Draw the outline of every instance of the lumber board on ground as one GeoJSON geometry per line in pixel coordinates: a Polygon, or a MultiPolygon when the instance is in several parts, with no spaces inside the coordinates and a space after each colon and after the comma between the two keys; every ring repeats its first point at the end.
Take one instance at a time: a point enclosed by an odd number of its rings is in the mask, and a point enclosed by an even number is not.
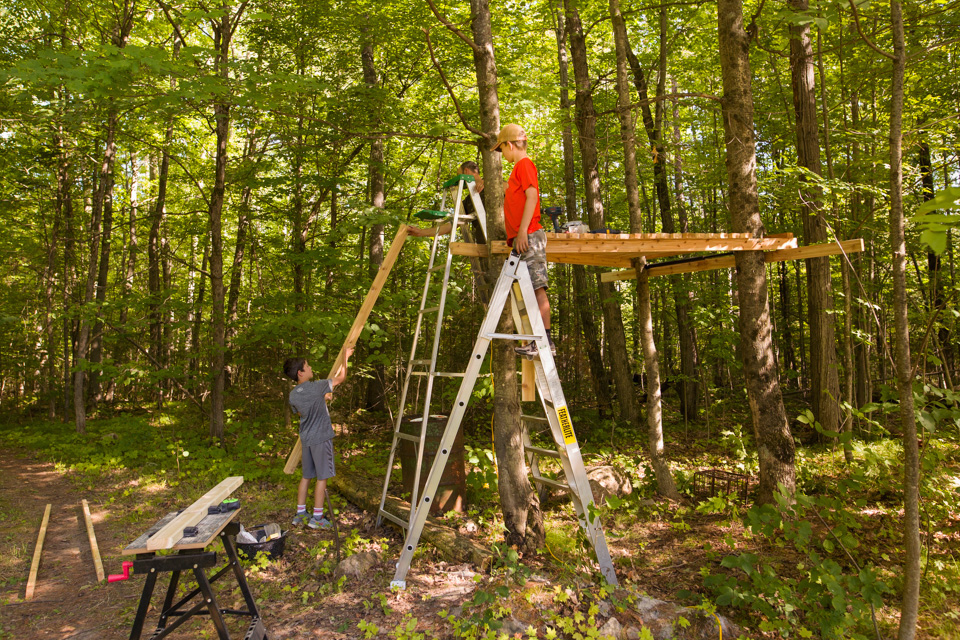
{"type": "MultiPolygon", "coordinates": [[[[864,250],[864,242],[861,238],[836,242],[822,243],[794,248],[766,252],[764,256],[766,263],[778,262],[860,252],[864,250]]],[[[726,268],[731,268],[735,266],[735,256],[722,256],[718,257],[705,257],[699,260],[676,264],[659,266],[655,265],[648,266],[648,272],[651,277],[704,271],[726,268]]],[[[635,279],[637,274],[634,269],[626,269],[621,271],[602,273],[601,281],[608,282],[635,279]]]]}
{"type": "Polygon", "coordinates": [[[243,484],[243,476],[234,476],[226,478],[183,511],[149,538],[145,545],[148,551],[153,551],[163,549],[169,549],[183,537],[183,528],[196,525],[207,516],[207,508],[221,502],[243,484]]]}
{"type": "MultiPolygon", "coordinates": [[[[493,557],[489,549],[460,534],[457,530],[443,524],[433,517],[428,517],[421,535],[421,541],[425,541],[435,546],[448,561],[468,562],[482,568],[488,567],[493,557]]],[[[382,479],[369,477],[354,471],[340,468],[334,477],[329,479],[328,487],[336,492],[358,507],[374,515],[378,512],[382,487],[382,479]]],[[[409,503],[388,495],[385,507],[392,513],[400,515],[403,519],[408,520],[409,503]]]]}
{"type": "MultiPolygon", "coordinates": [[[[355,345],[396,261],[408,235],[409,229],[408,225],[401,225],[391,244],[389,251],[385,256],[365,299],[351,327],[327,378],[333,378],[343,363],[346,349],[355,345]]],[[[293,474],[301,462],[302,444],[298,435],[297,440],[287,459],[284,469],[285,474],[293,474]]]]}
{"type": "Polygon", "coordinates": [[[50,517],[52,505],[47,503],[44,513],[41,524],[28,578],[25,594],[25,600],[29,600],[33,598],[40,562],[41,555],[50,517]]]}
{"type": "Polygon", "coordinates": [[[90,510],[87,500],[83,498],[82,506],[88,538],[93,558],[98,582],[102,582],[105,577],[100,553],[95,533],[90,510]]]}

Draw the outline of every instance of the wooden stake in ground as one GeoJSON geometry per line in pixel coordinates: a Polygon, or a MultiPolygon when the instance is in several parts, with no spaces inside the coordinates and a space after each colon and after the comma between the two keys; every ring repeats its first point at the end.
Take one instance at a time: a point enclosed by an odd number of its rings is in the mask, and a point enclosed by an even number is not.
{"type": "Polygon", "coordinates": [[[25,600],[29,600],[33,597],[40,561],[41,554],[49,521],[51,510],[51,504],[47,504],[45,510],[40,528],[29,575],[25,595],[25,600]]]}
{"type": "MultiPolygon", "coordinates": [[[[333,378],[344,361],[344,357],[346,349],[355,345],[376,302],[381,291],[407,237],[409,226],[401,225],[365,299],[363,305],[358,313],[329,374],[328,378],[333,378]]],[[[301,460],[302,444],[298,436],[296,444],[288,456],[284,469],[285,474],[291,474],[295,472],[301,460]]]]}
{"type": "Polygon", "coordinates": [[[95,534],[89,505],[86,499],[82,499],[82,505],[87,533],[93,558],[98,582],[102,582],[105,578],[104,571],[96,537],[95,534]]]}
{"type": "Polygon", "coordinates": [[[234,477],[228,477],[182,512],[169,523],[148,539],[146,546],[148,551],[163,549],[168,549],[183,537],[183,529],[190,526],[194,526],[207,515],[208,506],[219,504],[243,483],[243,476],[234,477]]]}

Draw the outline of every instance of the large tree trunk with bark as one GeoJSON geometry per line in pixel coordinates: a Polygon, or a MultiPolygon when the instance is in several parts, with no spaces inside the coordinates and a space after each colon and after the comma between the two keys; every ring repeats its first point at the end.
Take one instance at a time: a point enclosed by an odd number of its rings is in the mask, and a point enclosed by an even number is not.
{"type": "MultiPolygon", "coordinates": [[[[575,0],[564,0],[567,27],[570,43],[570,51],[573,64],[576,90],[575,103],[585,189],[586,206],[590,228],[602,228],[606,225],[600,193],[600,185],[596,139],[596,115],[593,101],[587,60],[585,36],[575,0]]],[[[612,283],[601,282],[599,286],[602,308],[609,347],[609,361],[616,387],[622,417],[630,426],[639,426],[640,420],[639,409],[633,382],[620,306],[612,283]]]]}
{"type": "MultiPolygon", "coordinates": [[[[495,449],[499,473],[498,486],[506,529],[506,541],[526,553],[535,553],[543,544],[545,537],[543,518],[537,493],[531,485],[527,472],[522,439],[516,361],[513,343],[498,340],[491,343],[491,365],[495,387],[494,408],[495,449]]],[[[479,141],[482,157],[487,218],[488,250],[492,247],[492,241],[506,239],[503,215],[503,193],[501,155],[491,151],[500,128],[499,102],[497,91],[497,71],[488,0],[470,0],[475,68],[477,74],[481,127],[485,137],[479,141]]],[[[490,258],[490,282],[495,282],[503,265],[503,258],[490,258]]],[[[501,330],[512,331],[513,323],[509,309],[505,308],[501,321],[501,330]]]]}
{"type": "MultiPolygon", "coordinates": [[[[838,431],[840,420],[840,391],[837,367],[836,345],[830,262],[828,257],[806,259],[808,290],[808,318],[810,326],[810,365],[811,395],[814,414],[824,430],[834,432],[838,431]]],[[[814,64],[809,23],[790,26],[791,72],[799,164],[818,176],[822,175],[815,90],[814,64]]],[[[804,239],[808,245],[827,241],[826,221],[823,214],[822,191],[815,185],[803,180],[805,187],[801,193],[801,214],[804,239]]],[[[789,0],[790,8],[798,12],[806,12],[809,6],[808,0],[789,0]]]]}
{"type": "MultiPolygon", "coordinates": [[[[385,204],[384,147],[382,137],[371,141],[369,163],[369,195],[370,203],[374,208],[382,210],[385,204]]],[[[385,366],[379,362],[373,366],[372,375],[368,381],[366,392],[366,408],[372,411],[387,412],[387,404],[385,386],[385,366]]],[[[369,249],[369,272],[371,280],[375,277],[383,263],[384,241],[384,224],[378,223],[371,226],[369,249]]],[[[368,42],[362,46],[361,55],[364,80],[369,92],[376,92],[378,85],[378,78],[374,58],[374,45],[368,42]]]]}
{"type": "MultiPolygon", "coordinates": [[[[795,458],[794,443],[785,414],[773,350],[772,329],[769,312],[764,256],[762,251],[743,251],[736,254],[736,276],[739,311],[740,348],[759,459],[759,502],[775,503],[774,496],[780,484],[790,497],[795,491],[795,458]]],[[[764,230],[759,211],[751,77],[749,58],[749,41],[744,28],[741,0],[718,0],[718,23],[720,59],[723,81],[723,117],[726,142],[726,168],[733,231],[763,236],[764,230]]]]}
{"type": "MultiPolygon", "coordinates": [[[[654,339],[648,274],[644,272],[644,259],[634,259],[633,265],[638,275],[637,286],[640,337],[646,374],[648,449],[660,494],[678,500],[680,496],[668,465],[664,450],[660,376],[657,348],[654,339]]],[[[616,80],[621,137],[624,149],[625,183],[630,220],[630,233],[642,233],[642,213],[640,207],[636,168],[636,157],[634,141],[635,131],[632,118],[627,70],[627,43],[625,22],[621,12],[618,0],[609,0],[616,50],[616,80]]]]}
{"type": "MultiPolygon", "coordinates": [[[[638,59],[629,44],[624,30],[626,54],[632,73],[635,87],[641,102],[641,116],[652,152],[655,187],[663,231],[667,233],[677,233],[670,199],[667,169],[667,156],[662,135],[663,100],[657,102],[657,115],[655,119],[648,103],[647,79],[638,59]]],[[[685,279],[675,275],[669,277],[677,317],[681,362],[681,374],[677,387],[681,403],[681,412],[688,421],[697,419],[699,411],[698,354],[696,346],[696,332],[689,312],[690,302],[685,279]]],[[[662,98],[665,92],[666,60],[666,6],[661,8],[660,21],[661,38],[660,69],[657,92],[657,97],[662,98]]],[[[685,225],[681,224],[681,230],[686,232],[685,225]]]]}
{"type": "Polygon", "coordinates": [[[912,640],[916,637],[921,571],[921,543],[919,531],[919,452],[913,393],[913,379],[910,343],[906,273],[907,255],[902,193],[903,172],[902,165],[902,122],[904,102],[904,80],[906,61],[904,29],[900,0],[890,0],[891,22],[894,49],[890,115],[889,146],[890,150],[889,171],[890,192],[889,233],[890,245],[893,253],[892,274],[894,295],[895,353],[895,365],[900,405],[900,419],[903,430],[904,465],[904,540],[906,552],[903,568],[904,585],[898,640],[912,640]]]}
{"type": "MultiPolygon", "coordinates": [[[[612,405],[609,375],[603,364],[600,336],[593,314],[593,305],[590,300],[592,288],[587,278],[585,266],[579,265],[572,265],[574,299],[581,326],[581,331],[587,353],[591,373],[589,377],[597,404],[599,415],[603,417],[610,413],[612,405]]],[[[571,108],[569,96],[569,81],[566,42],[566,24],[564,12],[556,9],[558,56],[560,83],[560,105],[563,117],[562,143],[564,162],[565,205],[567,219],[572,220],[578,217],[577,196],[575,174],[575,151],[573,146],[571,108]]]]}

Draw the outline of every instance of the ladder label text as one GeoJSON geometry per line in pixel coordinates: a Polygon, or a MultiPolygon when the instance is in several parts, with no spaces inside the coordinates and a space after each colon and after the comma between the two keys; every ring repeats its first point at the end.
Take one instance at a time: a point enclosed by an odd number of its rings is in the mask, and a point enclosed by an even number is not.
{"type": "Polygon", "coordinates": [[[569,412],[566,406],[562,406],[557,409],[557,413],[564,441],[565,445],[576,444],[576,439],[569,413],[569,412]]]}

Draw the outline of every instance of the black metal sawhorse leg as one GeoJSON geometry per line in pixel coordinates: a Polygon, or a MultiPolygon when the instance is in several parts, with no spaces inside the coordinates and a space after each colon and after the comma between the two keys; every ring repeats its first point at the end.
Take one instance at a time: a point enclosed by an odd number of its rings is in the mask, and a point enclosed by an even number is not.
{"type": "Polygon", "coordinates": [[[137,612],[130,635],[130,640],[140,640],[147,613],[159,573],[170,572],[171,576],[156,630],[152,636],[152,640],[159,640],[167,636],[195,615],[209,615],[220,640],[230,640],[230,635],[223,615],[237,615],[251,617],[251,622],[244,636],[244,640],[267,640],[268,636],[248,585],[233,542],[229,536],[239,533],[239,525],[231,523],[220,534],[228,562],[209,579],[205,570],[216,565],[216,553],[200,549],[180,551],[177,555],[161,556],[152,553],[138,554],[134,564],[134,574],[146,573],[146,579],[137,612]],[[218,604],[211,585],[232,570],[246,604],[247,610],[221,609],[218,604]],[[198,586],[174,604],[174,600],[182,571],[192,571],[198,586]],[[182,609],[193,602],[199,595],[199,601],[187,609],[182,609]],[[170,618],[175,618],[171,624],[166,624],[170,618]]]}

